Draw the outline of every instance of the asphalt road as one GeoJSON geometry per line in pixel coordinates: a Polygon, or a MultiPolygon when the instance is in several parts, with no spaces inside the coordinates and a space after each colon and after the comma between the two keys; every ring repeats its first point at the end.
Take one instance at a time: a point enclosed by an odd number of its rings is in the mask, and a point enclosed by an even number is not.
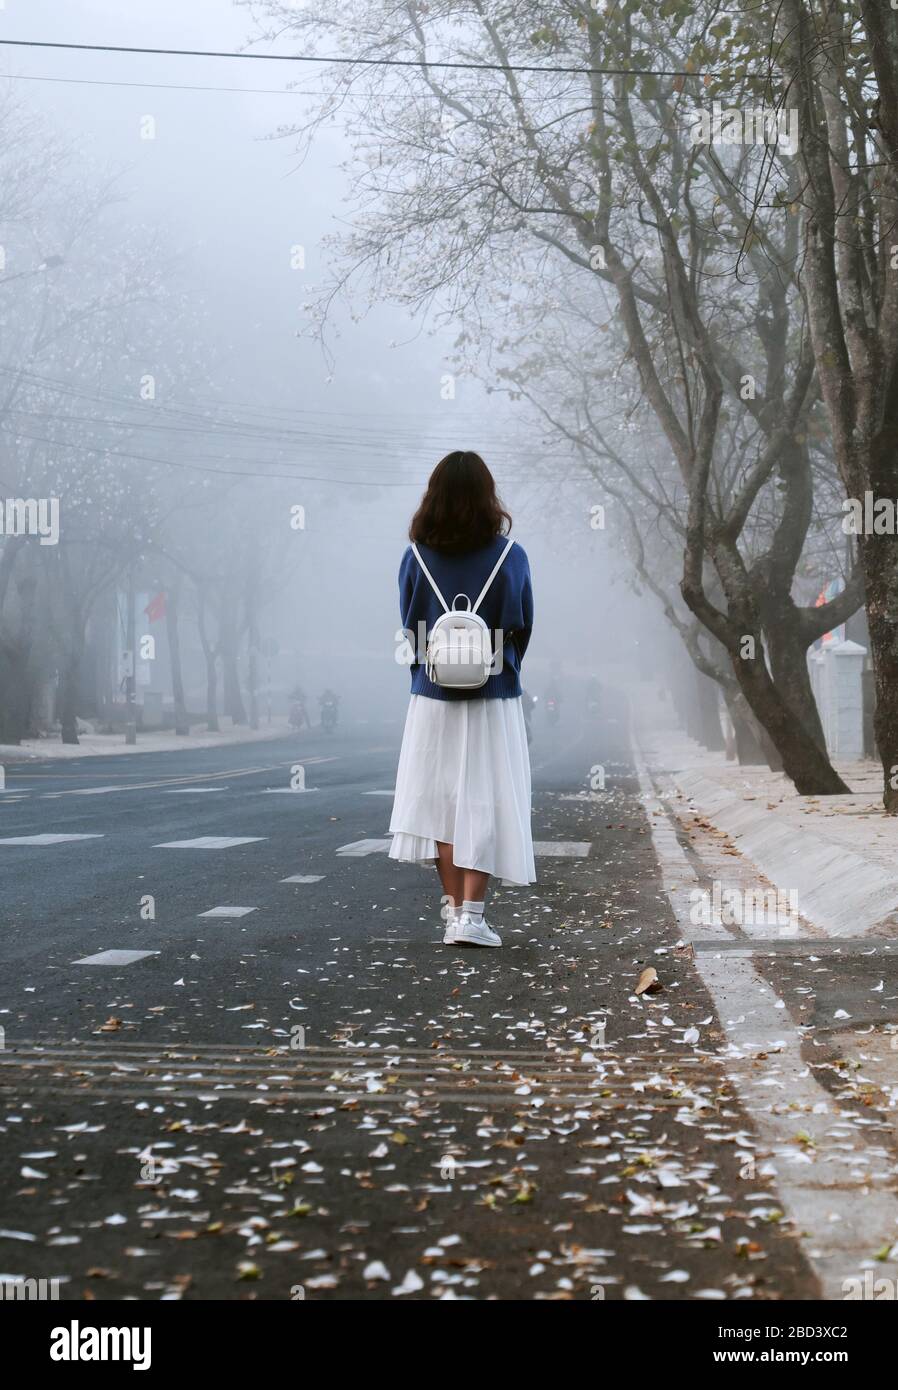
{"type": "Polygon", "coordinates": [[[0,1026],[0,1276],[60,1278],[62,1298],[491,1298],[554,1299],[815,1297],[816,1285],[767,1179],[744,1174],[756,1141],[727,1079],[715,1010],[678,936],[662,887],[632,764],[624,701],[610,699],[599,721],[586,727],[569,709],[555,731],[539,723],[532,753],[539,884],[527,889],[496,886],[487,911],[506,943],[500,951],[462,951],[442,946],[436,871],[391,863],[384,852],[400,727],[359,727],[242,747],[7,766],[7,792],[0,797],[0,1026]],[[662,995],[636,997],[634,983],[649,963],[665,978],[662,995]],[[105,951],[148,952],[126,963],[80,963],[105,951]],[[215,847],[164,847],[203,836],[244,841],[215,847]],[[588,793],[590,773],[602,766],[605,792],[588,793]],[[216,908],[252,909],[239,916],[202,916],[216,908]],[[289,790],[300,763],[308,790],[289,790]],[[40,835],[93,837],[34,843],[40,835]]]}

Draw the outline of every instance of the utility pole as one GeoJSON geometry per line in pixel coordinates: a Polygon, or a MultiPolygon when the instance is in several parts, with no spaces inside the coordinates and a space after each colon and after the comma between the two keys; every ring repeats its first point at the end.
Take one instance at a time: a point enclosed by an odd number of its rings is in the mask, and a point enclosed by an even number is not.
{"type": "Polygon", "coordinates": [[[134,610],[135,604],[133,562],[128,569],[127,614],[126,620],[128,649],[127,651],[128,663],[126,675],[126,691],[127,705],[125,741],[127,745],[135,745],[137,740],[135,695],[136,689],[135,614],[134,610]]]}

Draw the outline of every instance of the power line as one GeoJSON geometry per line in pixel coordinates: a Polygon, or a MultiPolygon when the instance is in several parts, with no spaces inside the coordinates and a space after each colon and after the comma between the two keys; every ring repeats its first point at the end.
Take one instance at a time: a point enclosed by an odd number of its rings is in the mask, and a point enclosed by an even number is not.
{"type": "MultiPolygon", "coordinates": [[[[490,423],[474,412],[453,412],[447,420],[403,414],[283,409],[284,417],[268,425],[278,408],[242,405],[243,417],[233,413],[233,403],[215,403],[211,410],[197,402],[147,405],[109,391],[92,391],[77,384],[0,363],[0,373],[18,379],[27,391],[37,389],[92,406],[123,412],[117,415],[75,414],[56,408],[35,409],[30,401],[22,405],[10,401],[0,409],[0,430],[14,438],[170,468],[234,476],[373,486],[419,486],[424,455],[441,451],[436,437],[477,428],[481,449],[495,460],[507,481],[525,482],[541,475],[522,465],[523,448],[491,433],[490,423]],[[139,436],[150,433],[170,437],[174,450],[189,451],[189,461],[140,452],[120,438],[104,443],[95,434],[102,428],[139,436]],[[328,476],[281,470],[304,466],[290,459],[298,452],[327,460],[328,476]],[[93,432],[93,440],[40,435],[38,422],[48,429],[56,425],[86,427],[93,432]],[[197,452],[197,437],[225,446],[221,452],[197,452]],[[256,448],[271,443],[279,456],[260,460],[256,448]],[[252,459],[232,447],[237,440],[250,448],[252,459]]],[[[567,457],[546,448],[541,456],[548,467],[568,464],[567,457]]]]}
{"type": "MultiPolygon", "coordinates": [[[[401,428],[407,424],[416,439],[429,429],[464,428],[488,429],[493,422],[486,423],[484,413],[491,403],[485,402],[475,409],[464,409],[453,402],[450,420],[437,419],[432,410],[380,410],[336,408],[331,410],[279,405],[269,401],[223,400],[194,391],[188,399],[156,400],[151,403],[107,389],[93,389],[74,380],[30,370],[18,363],[0,360],[0,373],[35,388],[44,387],[59,394],[95,403],[115,405],[150,415],[169,415],[205,425],[221,423],[214,412],[225,412],[227,425],[251,426],[255,415],[283,426],[282,430],[272,429],[272,433],[283,433],[319,419],[350,427],[357,421],[362,429],[383,428],[379,422],[399,422],[401,428]],[[249,418],[241,420],[236,411],[244,411],[249,418]]],[[[621,418],[629,413],[629,407],[623,406],[616,410],[608,409],[603,414],[603,419],[621,418]]],[[[507,440],[509,427],[516,422],[509,418],[500,421],[501,439],[507,440]]],[[[4,410],[16,408],[0,402],[0,419],[4,410]]],[[[252,432],[266,433],[264,426],[252,432]]]]}
{"type": "MultiPolygon", "coordinates": [[[[298,96],[327,97],[329,94],[314,90],[306,90],[294,88],[254,88],[191,84],[164,83],[61,77],[42,75],[2,73],[2,80],[47,82],[58,84],[99,86],[120,88],[229,93],[238,94],[267,94],[283,96],[298,96]]],[[[343,96],[342,92],[333,95],[343,96]]]]}
{"type": "Polygon", "coordinates": [[[112,457],[176,469],[224,476],[245,477],[307,482],[335,483],[350,486],[401,487],[421,487],[421,481],[384,482],[380,480],[356,478],[351,479],[293,473],[281,473],[265,471],[215,468],[199,464],[161,458],[133,452],[94,446],[81,442],[73,442],[32,434],[20,430],[8,431],[18,438],[49,445],[55,448],[73,449],[104,457],[112,457]]]}
{"type": "MultiPolygon", "coordinates": [[[[294,473],[218,468],[182,460],[178,461],[145,454],[47,437],[18,430],[9,430],[0,425],[2,432],[13,434],[16,438],[49,445],[55,448],[71,449],[103,457],[117,458],[133,462],[146,463],[171,469],[224,476],[302,482],[313,482],[350,487],[365,486],[380,488],[411,488],[421,490],[425,480],[423,471],[418,477],[400,481],[375,478],[325,476],[294,473]]],[[[554,483],[591,479],[590,474],[570,474],[564,477],[534,473],[515,476],[509,480],[516,483],[548,480],[554,483]]]]}
{"type": "MultiPolygon", "coordinates": [[[[423,455],[445,450],[447,432],[477,434],[480,449],[498,462],[506,478],[524,481],[534,474],[520,467],[525,447],[509,440],[507,426],[497,435],[482,412],[453,410],[443,419],[427,413],[321,411],[232,402],[203,405],[200,401],[145,404],[108,390],[98,390],[0,362],[0,374],[14,379],[5,405],[0,405],[0,417],[11,417],[4,431],[20,438],[179,467],[177,460],[145,456],[56,436],[52,439],[32,433],[19,422],[84,426],[92,430],[110,429],[139,435],[149,433],[171,437],[176,448],[189,448],[194,467],[200,471],[234,472],[235,476],[297,477],[305,481],[326,481],[314,475],[276,474],[269,470],[285,466],[296,451],[328,456],[329,482],[352,484],[354,477],[340,476],[335,470],[354,470],[361,458],[369,464],[358,480],[393,485],[420,477],[423,455]],[[74,414],[58,408],[37,408],[31,399],[17,405],[14,394],[19,383],[25,393],[36,389],[117,414],[74,414]],[[258,444],[273,444],[281,457],[251,460],[262,467],[246,474],[239,467],[245,460],[231,445],[238,440],[254,451],[258,444]],[[224,446],[225,452],[196,453],[196,437],[224,446]],[[238,465],[233,471],[222,467],[200,470],[201,460],[216,465],[238,465]],[[371,480],[371,465],[377,466],[377,480],[371,480]]],[[[548,465],[564,462],[566,457],[544,448],[542,456],[548,465]]]]}
{"type": "MultiPolygon", "coordinates": [[[[346,102],[364,99],[348,87],[332,92],[291,87],[273,88],[253,88],[203,84],[187,84],[63,77],[36,74],[0,73],[0,79],[7,81],[30,81],[69,85],[80,85],[126,89],[235,94],[270,95],[297,97],[313,97],[320,100],[346,102]]],[[[540,100],[555,103],[563,99],[563,94],[558,94],[554,97],[538,96],[528,92],[527,101],[540,100]]],[[[563,115],[574,115],[591,111],[593,107],[581,105],[559,112],[563,115]]],[[[623,98],[607,94],[605,100],[623,100],[623,98]]]]}
{"type": "MultiPolygon", "coordinates": [[[[0,39],[0,46],[9,46],[74,51],[133,54],[155,56],[184,56],[263,61],[279,61],[363,67],[386,67],[406,69],[434,69],[560,75],[651,76],[698,79],[732,76],[728,73],[679,69],[635,69],[619,67],[584,67],[572,65],[535,65],[467,62],[454,60],[438,60],[352,57],[328,55],[274,54],[212,50],[187,50],[167,48],[0,39]]],[[[745,74],[744,77],[767,80],[769,74],[745,74]]]]}
{"type": "MultiPolygon", "coordinates": [[[[375,427],[363,417],[348,417],[344,423],[328,420],[323,424],[314,419],[273,429],[238,418],[222,418],[184,411],[166,413],[165,407],[151,409],[162,418],[150,419],[146,413],[133,406],[131,417],[65,413],[58,410],[32,409],[12,403],[3,409],[14,421],[33,420],[71,425],[85,425],[94,430],[109,428],[134,434],[150,432],[192,441],[198,437],[213,443],[222,442],[230,449],[233,441],[243,441],[254,449],[260,442],[294,450],[298,448],[354,457],[360,454],[394,469],[408,465],[419,471],[421,453],[439,449],[448,431],[472,433],[474,427],[455,421],[433,421],[411,429],[401,416],[384,427],[375,427]]],[[[494,436],[485,422],[477,427],[479,449],[507,463],[520,460],[521,449],[508,444],[507,434],[494,436]]],[[[17,433],[21,426],[14,424],[11,431],[17,433]]],[[[238,461],[229,453],[226,461],[238,461]]],[[[211,457],[225,461],[218,453],[211,457]]],[[[80,397],[90,402],[95,398],[80,397]]]]}

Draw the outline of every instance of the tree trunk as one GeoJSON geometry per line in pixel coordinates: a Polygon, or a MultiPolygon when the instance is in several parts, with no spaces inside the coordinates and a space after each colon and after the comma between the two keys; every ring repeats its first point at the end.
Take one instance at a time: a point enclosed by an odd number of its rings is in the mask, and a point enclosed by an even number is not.
{"type": "MultiPolygon", "coordinates": [[[[711,630],[726,647],[735,679],[757,723],[765,754],[773,767],[781,758],[781,766],[802,795],[848,794],[850,790],[829,762],[827,754],[790,707],[770,674],[761,637],[758,599],[735,546],[729,540],[712,546],[712,560],[728,605],[724,615],[708,599],[703,587],[702,564],[704,537],[701,524],[697,521],[688,535],[681,592],[690,611],[711,630]]],[[[704,484],[699,477],[699,498],[704,484]]]]}
{"type": "Polygon", "coordinates": [[[71,653],[61,675],[59,694],[59,713],[63,745],[79,745],[77,726],[77,714],[81,661],[81,650],[71,653]]]}
{"type": "MultiPolygon", "coordinates": [[[[8,622],[8,637],[0,639],[0,742],[19,744],[22,739],[34,734],[32,709],[35,695],[35,675],[32,659],[36,627],[35,616],[37,581],[28,568],[28,559],[23,557],[25,573],[15,586],[18,602],[14,623],[8,622]]],[[[11,571],[11,565],[0,579],[0,609],[8,590],[11,571]]],[[[7,553],[6,548],[0,556],[0,570],[4,569],[7,553]]],[[[13,546],[20,538],[14,537],[7,539],[7,547],[13,546]]]]}
{"type": "Polygon", "coordinates": [[[210,650],[206,655],[207,691],[207,730],[211,732],[219,732],[219,724],[217,702],[218,679],[217,672],[217,654],[210,650]]]}
{"type": "Polygon", "coordinates": [[[258,679],[258,654],[259,640],[257,611],[258,603],[258,572],[255,566],[247,564],[244,591],[244,604],[247,626],[248,666],[248,690],[250,711],[249,716],[250,727],[254,730],[259,728],[257,683],[258,679]]]}
{"type": "Polygon", "coordinates": [[[712,680],[700,672],[696,672],[696,708],[699,740],[708,751],[715,752],[724,751],[725,745],[719,714],[718,687],[712,680]]]}
{"type": "Polygon", "coordinates": [[[675,717],[680,727],[688,731],[688,717],[687,713],[688,705],[681,688],[681,683],[678,672],[674,672],[669,687],[675,717]]]}
{"type": "Polygon", "coordinates": [[[822,795],[845,794],[850,790],[832,766],[825,752],[788,706],[771,679],[762,653],[754,659],[742,659],[737,652],[732,655],[733,670],[741,690],[758,722],[782,760],[783,769],[793,782],[800,795],[822,795]]]}
{"type": "Polygon", "coordinates": [[[174,706],[176,735],[185,736],[190,733],[184,694],[179,624],[179,593],[177,583],[168,591],[166,607],[166,626],[172,677],[172,689],[174,706]]]}
{"type": "Polygon", "coordinates": [[[217,670],[218,650],[209,639],[206,626],[206,603],[202,590],[198,588],[197,624],[205,661],[207,694],[206,698],[207,730],[211,732],[219,732],[218,707],[218,675],[217,670]]]}
{"type": "Polygon", "coordinates": [[[232,724],[245,724],[248,720],[240,686],[236,652],[233,646],[225,645],[222,651],[224,711],[231,719],[232,724]]]}
{"type": "Polygon", "coordinates": [[[807,648],[796,623],[790,620],[788,613],[781,613],[775,624],[764,628],[773,681],[791,710],[821,750],[826,754],[826,742],[817,704],[813,692],[807,658],[807,648]]]}
{"type": "Polygon", "coordinates": [[[760,741],[758,727],[741,692],[731,692],[724,688],[724,696],[733,730],[733,755],[740,765],[750,766],[769,765],[760,741]]]}
{"type": "Polygon", "coordinates": [[[250,712],[249,720],[251,728],[256,731],[259,727],[257,680],[258,676],[258,652],[256,646],[252,644],[253,638],[249,638],[251,643],[249,650],[248,674],[250,712]]]}
{"type": "Polygon", "coordinates": [[[872,659],[875,696],[873,727],[877,750],[883,769],[883,798],[886,811],[891,815],[898,815],[898,542],[894,536],[859,537],[867,594],[867,618],[872,659]]]}
{"type": "Polygon", "coordinates": [[[26,733],[28,698],[24,656],[17,641],[0,642],[0,743],[19,744],[26,733]]]}
{"type": "Polygon", "coordinates": [[[225,596],[222,618],[220,647],[222,662],[224,712],[231,718],[233,724],[245,724],[248,720],[240,686],[237,652],[237,643],[236,622],[229,596],[225,596]]]}

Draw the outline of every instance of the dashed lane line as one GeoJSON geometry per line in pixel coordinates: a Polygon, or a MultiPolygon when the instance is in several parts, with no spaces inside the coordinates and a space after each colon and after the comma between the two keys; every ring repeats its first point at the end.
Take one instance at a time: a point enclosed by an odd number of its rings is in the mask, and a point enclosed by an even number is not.
{"type": "Polygon", "coordinates": [[[258,910],[256,907],[246,906],[240,906],[220,905],[198,914],[198,918],[224,918],[229,919],[242,918],[258,910]]]}
{"type": "Polygon", "coordinates": [[[306,793],[313,792],[320,790],[319,788],[304,787],[300,788],[288,787],[280,788],[266,788],[260,790],[260,794],[281,794],[301,796],[306,793]]]}
{"type": "Polygon", "coordinates": [[[540,841],[533,841],[534,856],[541,857],[584,858],[589,856],[591,848],[591,842],[557,841],[552,842],[540,841]]]}
{"type": "Polygon", "coordinates": [[[261,841],[269,837],[202,836],[183,840],[158,844],[152,847],[156,848],[185,849],[198,849],[207,850],[228,848],[261,841]]]}
{"type": "Polygon", "coordinates": [[[219,786],[192,786],[163,789],[163,794],[168,794],[170,795],[177,794],[185,795],[192,794],[218,792],[230,790],[228,785],[223,785],[219,786]]]}
{"type": "Polygon", "coordinates": [[[29,845],[42,846],[57,845],[65,842],[80,841],[97,838],[104,838],[103,834],[96,833],[88,834],[60,834],[43,833],[34,835],[0,838],[0,845],[29,845]]]}
{"type": "Polygon", "coordinates": [[[159,955],[158,951],[119,949],[108,949],[74,961],[73,964],[80,965],[102,966],[106,967],[127,965],[149,957],[159,955]]]}
{"type": "Polygon", "coordinates": [[[337,848],[336,853],[341,856],[348,857],[364,857],[371,854],[388,852],[391,842],[390,838],[376,839],[369,838],[351,842],[337,848]]]}

